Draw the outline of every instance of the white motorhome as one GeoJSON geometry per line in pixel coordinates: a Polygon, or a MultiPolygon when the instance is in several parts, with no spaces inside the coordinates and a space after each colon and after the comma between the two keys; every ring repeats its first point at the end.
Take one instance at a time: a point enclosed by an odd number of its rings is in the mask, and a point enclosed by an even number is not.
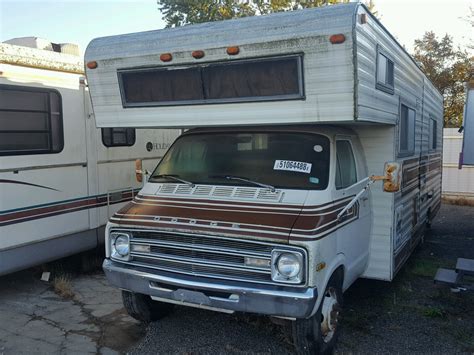
{"type": "Polygon", "coordinates": [[[144,164],[150,169],[159,161],[166,149],[179,134],[179,130],[167,130],[123,128],[111,128],[97,129],[90,107],[90,100],[85,80],[83,62],[75,45],[67,44],[56,44],[32,37],[13,40],[0,44],[0,275],[4,274],[93,248],[103,241],[103,231],[108,218],[132,199],[141,186],[136,180],[133,171],[135,158],[144,158],[144,164]]]}
{"type": "Polygon", "coordinates": [[[147,321],[159,318],[175,304],[232,312],[243,311],[291,319],[296,348],[302,353],[329,352],[337,338],[342,292],[360,277],[391,281],[395,277],[439,209],[441,187],[442,97],[404,49],[362,4],[348,4],[95,39],[87,46],[86,63],[93,107],[99,127],[172,127],[191,128],[174,142],[135,199],[111,218],[106,230],[106,258],[103,267],[110,282],[123,290],[124,306],[133,317],[147,321]]]}

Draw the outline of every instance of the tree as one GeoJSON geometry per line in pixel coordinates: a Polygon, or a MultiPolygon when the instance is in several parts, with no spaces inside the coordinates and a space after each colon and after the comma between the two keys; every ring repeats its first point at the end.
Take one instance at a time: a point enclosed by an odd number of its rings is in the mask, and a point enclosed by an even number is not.
{"type": "MultiPolygon", "coordinates": [[[[298,9],[318,7],[332,4],[349,2],[349,0],[157,0],[158,7],[161,12],[166,23],[166,27],[175,27],[190,24],[199,23],[266,14],[276,12],[297,10],[298,9]]],[[[368,0],[367,5],[371,11],[375,13],[373,0],[368,0]]]]}
{"type": "Polygon", "coordinates": [[[423,38],[415,40],[414,57],[424,72],[443,96],[444,100],[444,123],[445,127],[459,127],[462,123],[462,119],[465,96],[464,83],[468,80],[472,64],[472,60],[466,51],[454,47],[451,37],[446,34],[443,38],[439,38],[432,32],[425,32],[423,38]]]}

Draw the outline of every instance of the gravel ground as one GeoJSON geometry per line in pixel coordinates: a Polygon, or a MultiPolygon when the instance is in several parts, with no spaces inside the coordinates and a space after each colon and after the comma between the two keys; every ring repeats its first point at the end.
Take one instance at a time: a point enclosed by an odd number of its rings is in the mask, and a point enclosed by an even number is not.
{"type": "MultiPolygon", "coordinates": [[[[454,267],[457,257],[474,258],[474,207],[443,205],[429,233],[425,237],[425,243],[418,248],[407,264],[392,283],[369,280],[358,280],[345,294],[344,317],[342,321],[342,333],[335,353],[474,353],[474,294],[455,294],[444,288],[435,287],[432,280],[438,266],[454,267]]],[[[148,326],[145,337],[131,349],[130,354],[211,354],[219,353],[242,354],[266,354],[271,353],[288,354],[293,352],[287,326],[274,325],[267,317],[240,315],[228,315],[196,309],[179,307],[172,315],[148,326]]]]}

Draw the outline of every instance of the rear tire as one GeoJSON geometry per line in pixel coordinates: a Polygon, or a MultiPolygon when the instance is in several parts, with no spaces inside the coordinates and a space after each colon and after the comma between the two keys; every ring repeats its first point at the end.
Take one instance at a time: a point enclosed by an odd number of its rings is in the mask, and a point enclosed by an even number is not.
{"type": "Polygon", "coordinates": [[[338,324],[342,313],[342,301],[343,303],[341,281],[337,274],[334,274],[329,281],[325,291],[320,305],[316,313],[311,317],[307,319],[298,319],[292,323],[292,327],[293,339],[294,345],[298,354],[331,354],[337,341],[340,331],[340,324],[338,324]]]}
{"type": "Polygon", "coordinates": [[[129,292],[127,291],[122,291],[122,296],[123,304],[128,314],[132,317],[140,321],[147,323],[158,320],[164,317],[170,313],[174,308],[172,304],[170,304],[154,301],[148,296],[143,294],[129,292]]]}

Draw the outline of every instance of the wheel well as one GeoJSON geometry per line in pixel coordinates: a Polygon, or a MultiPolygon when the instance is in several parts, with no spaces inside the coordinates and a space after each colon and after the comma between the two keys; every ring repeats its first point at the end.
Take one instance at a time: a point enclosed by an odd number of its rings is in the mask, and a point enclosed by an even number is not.
{"type": "Polygon", "coordinates": [[[344,280],[344,266],[342,265],[340,265],[333,273],[331,277],[331,279],[335,279],[341,287],[342,288],[344,280]]]}

